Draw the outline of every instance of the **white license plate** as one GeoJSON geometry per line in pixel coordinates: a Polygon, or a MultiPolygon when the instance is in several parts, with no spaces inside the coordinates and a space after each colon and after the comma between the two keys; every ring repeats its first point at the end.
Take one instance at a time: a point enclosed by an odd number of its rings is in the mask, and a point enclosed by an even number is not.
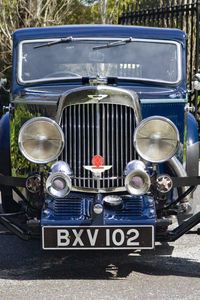
{"type": "Polygon", "coordinates": [[[73,226],[42,226],[42,245],[43,249],[50,250],[75,249],[142,249],[150,249],[154,248],[154,226],[150,225],[137,225],[133,226],[93,226],[79,226],[81,227],[73,226]]]}

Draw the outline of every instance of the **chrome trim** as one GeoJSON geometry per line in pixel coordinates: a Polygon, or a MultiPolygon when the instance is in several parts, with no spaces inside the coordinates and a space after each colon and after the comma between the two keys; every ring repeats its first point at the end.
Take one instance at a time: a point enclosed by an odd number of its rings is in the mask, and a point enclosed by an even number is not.
{"type": "Polygon", "coordinates": [[[73,89],[64,94],[60,100],[58,109],[56,119],[63,128],[66,139],[66,145],[63,153],[61,159],[69,163],[70,167],[73,171],[74,176],[72,177],[73,189],[77,191],[94,192],[125,191],[124,184],[124,170],[128,162],[136,158],[136,153],[133,147],[133,139],[134,129],[141,119],[139,100],[137,94],[125,91],[121,89],[107,86],[93,86],[73,89]],[[94,179],[90,173],[84,169],[83,165],[91,165],[92,156],[98,154],[103,155],[106,165],[114,166],[108,171],[99,179],[94,179]],[[102,97],[97,104],[94,96],[94,103],[89,99],[87,94],[101,95],[106,93],[107,97],[102,97]]]}
{"type": "Polygon", "coordinates": [[[75,192],[79,192],[94,193],[108,193],[113,192],[111,193],[120,192],[125,192],[127,191],[125,187],[121,187],[107,188],[106,189],[100,188],[91,188],[75,187],[73,185],[71,190],[75,192]]]}
{"type": "MultiPolygon", "coordinates": [[[[110,158],[111,154],[111,150],[109,146],[109,140],[108,139],[106,140],[107,146],[107,150],[108,160],[108,164],[111,165],[111,161],[110,158]]],[[[107,118],[106,122],[107,126],[107,136],[109,136],[110,128],[109,120],[109,116],[107,113],[107,118]]],[[[108,188],[110,188],[109,182],[108,184],[108,188]]]]}
{"type": "MultiPolygon", "coordinates": [[[[82,135],[83,133],[83,140],[85,141],[86,140],[86,136],[85,131],[86,133],[87,128],[83,129],[85,128],[82,129],[83,131],[82,135]]],[[[83,122],[85,125],[85,113],[86,115],[85,105],[83,108],[83,122]]],[[[84,147],[83,156],[83,160],[86,161],[86,151],[84,147]]],[[[84,167],[84,171],[83,174],[85,178],[86,176],[86,171],[84,167]]],[[[84,187],[85,185],[85,179],[84,181],[84,187]]]]}
{"type": "MultiPolygon", "coordinates": [[[[95,128],[93,127],[91,131],[92,131],[92,135],[91,133],[92,139],[91,138],[92,144],[92,155],[96,154],[93,152],[95,152],[94,149],[95,145],[94,132],[95,128]]],[[[94,124],[94,110],[93,112],[94,108],[94,104],[90,104],[92,105],[92,124],[94,124]]],[[[94,186],[94,182],[93,180],[93,184],[94,186]]]]}
{"type": "MultiPolygon", "coordinates": [[[[122,179],[120,180],[124,179],[124,176],[119,177],[115,176],[115,177],[99,178],[100,182],[102,180],[109,180],[122,179]]],[[[73,179],[79,179],[80,178],[81,180],[85,179],[85,180],[89,179],[86,177],[78,177],[72,176],[73,179]]],[[[111,167],[109,166],[103,166],[109,168],[111,167]]],[[[85,167],[91,167],[89,166],[83,166],[85,167]]],[[[84,168],[86,169],[88,168],[84,168]]],[[[91,178],[90,180],[92,180],[91,178]]]]}
{"type": "Polygon", "coordinates": [[[105,203],[111,207],[115,207],[120,205],[123,204],[123,198],[121,196],[115,195],[106,195],[108,196],[104,196],[103,199],[103,203],[105,203]]]}
{"type": "MultiPolygon", "coordinates": [[[[121,133],[120,139],[120,143],[123,144],[123,136],[121,133]]],[[[120,125],[122,129],[123,127],[123,121],[121,117],[121,122],[120,125]]],[[[123,167],[123,161],[121,160],[120,159],[121,163],[121,170],[123,167]]],[[[125,158],[127,161],[127,156],[125,158]]],[[[121,112],[122,114],[122,110],[121,108],[121,112]]],[[[132,139],[134,138],[132,137],[131,137],[132,139]]],[[[131,114],[130,115],[131,117],[131,114]]],[[[127,139],[126,140],[127,142],[127,139]]]]}
{"type": "MultiPolygon", "coordinates": [[[[134,37],[134,42],[158,43],[167,44],[173,44],[177,46],[178,58],[177,62],[178,72],[177,76],[178,76],[177,80],[175,81],[176,82],[159,80],[159,78],[156,80],[146,78],[128,77],[119,77],[119,76],[116,78],[127,80],[137,80],[142,81],[157,82],[169,84],[177,84],[181,81],[182,77],[182,70],[181,57],[182,55],[181,44],[175,41],[167,40],[144,39],[135,39],[134,37]]],[[[46,79],[42,79],[30,80],[24,81],[22,78],[22,48],[23,44],[31,43],[56,41],[60,39],[61,38],[54,38],[50,39],[45,39],[25,40],[20,42],[19,45],[19,52],[17,64],[17,81],[20,83],[25,84],[30,83],[45,82],[48,80],[46,79]]],[[[115,38],[108,37],[104,38],[86,37],[80,38],[74,38],[75,41],[116,41],[125,39],[123,38],[125,37],[119,38],[121,37],[115,38]]],[[[55,81],[66,80],[66,77],[57,77],[53,78],[51,78],[47,81],[55,81]]],[[[68,80],[76,79],[80,79],[83,77],[67,77],[68,80]]]]}
{"type": "Polygon", "coordinates": [[[57,173],[55,172],[60,173],[64,173],[69,176],[73,175],[72,174],[72,171],[67,163],[63,161],[59,161],[55,162],[52,166],[51,165],[50,172],[57,173]]]}
{"type": "Polygon", "coordinates": [[[98,85],[100,86],[91,86],[75,88],[63,94],[60,99],[56,116],[56,121],[59,125],[61,122],[61,118],[65,107],[80,104],[84,104],[95,103],[97,102],[92,100],[88,98],[88,94],[100,94],[105,93],[109,96],[98,101],[99,104],[103,103],[108,104],[117,104],[130,107],[134,110],[134,113],[136,121],[137,126],[142,119],[141,110],[139,100],[137,93],[133,91],[128,91],[120,88],[108,86],[104,86],[98,85]],[[121,101],[123,96],[123,102],[121,101]]]}
{"type": "MultiPolygon", "coordinates": [[[[119,142],[118,138],[119,134],[116,129],[115,134],[115,138],[117,147],[116,145],[116,159],[118,162],[120,158],[119,157],[119,149],[118,144],[119,146],[119,142]]],[[[115,106],[114,108],[113,106],[115,113],[116,123],[118,123],[118,117],[117,110],[117,106],[115,106]]],[[[116,169],[118,175],[119,173],[119,165],[117,163],[116,169]]],[[[119,181],[117,178],[117,186],[119,185],[119,181]]],[[[127,149],[126,146],[125,144],[125,149],[127,149]]],[[[125,109],[126,111],[126,106],[125,109]]],[[[127,140],[126,138],[126,140],[125,143],[127,140]]]]}

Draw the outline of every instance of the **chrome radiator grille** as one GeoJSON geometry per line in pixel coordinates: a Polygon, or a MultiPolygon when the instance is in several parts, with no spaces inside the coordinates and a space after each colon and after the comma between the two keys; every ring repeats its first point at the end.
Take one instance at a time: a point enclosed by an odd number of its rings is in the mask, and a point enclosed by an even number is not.
{"type": "Polygon", "coordinates": [[[61,125],[63,129],[66,141],[64,150],[61,158],[69,164],[74,174],[72,182],[73,186],[82,189],[100,189],[107,190],[116,188],[120,188],[124,186],[124,180],[123,176],[125,167],[127,163],[135,158],[135,152],[133,146],[133,136],[135,125],[135,121],[133,109],[127,106],[115,104],[110,104],[104,103],[96,104],[90,103],[92,104],[80,104],[68,106],[63,111],[62,121],[61,125]],[[91,165],[92,157],[97,154],[103,156],[105,165],[112,165],[111,169],[103,172],[100,180],[94,179],[92,172],[84,169],[84,165],[91,165]]]}

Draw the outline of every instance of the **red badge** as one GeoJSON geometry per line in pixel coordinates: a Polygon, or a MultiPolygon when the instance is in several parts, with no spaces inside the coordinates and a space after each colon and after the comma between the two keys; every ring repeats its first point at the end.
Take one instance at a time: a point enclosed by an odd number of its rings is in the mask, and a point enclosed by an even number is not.
{"type": "Polygon", "coordinates": [[[104,158],[100,155],[95,155],[93,156],[91,161],[92,165],[88,166],[86,165],[82,166],[87,170],[91,171],[93,174],[94,178],[99,179],[101,177],[101,173],[102,173],[110,169],[111,167],[112,169],[112,165],[106,165],[105,167],[104,162],[104,158]]]}
{"type": "Polygon", "coordinates": [[[104,165],[104,158],[100,155],[96,155],[92,157],[92,165],[97,168],[98,168],[104,165]]]}

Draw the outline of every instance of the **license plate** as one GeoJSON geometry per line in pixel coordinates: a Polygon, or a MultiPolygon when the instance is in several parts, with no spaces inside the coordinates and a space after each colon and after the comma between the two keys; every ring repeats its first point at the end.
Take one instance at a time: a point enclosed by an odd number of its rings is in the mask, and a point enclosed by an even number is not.
{"type": "Polygon", "coordinates": [[[150,249],[154,248],[154,226],[148,225],[141,225],[136,226],[111,226],[107,227],[103,226],[88,227],[84,226],[76,227],[78,226],[61,226],[57,227],[53,226],[46,226],[42,227],[42,245],[43,249],[50,250],[75,249],[132,249],[150,249]]]}

